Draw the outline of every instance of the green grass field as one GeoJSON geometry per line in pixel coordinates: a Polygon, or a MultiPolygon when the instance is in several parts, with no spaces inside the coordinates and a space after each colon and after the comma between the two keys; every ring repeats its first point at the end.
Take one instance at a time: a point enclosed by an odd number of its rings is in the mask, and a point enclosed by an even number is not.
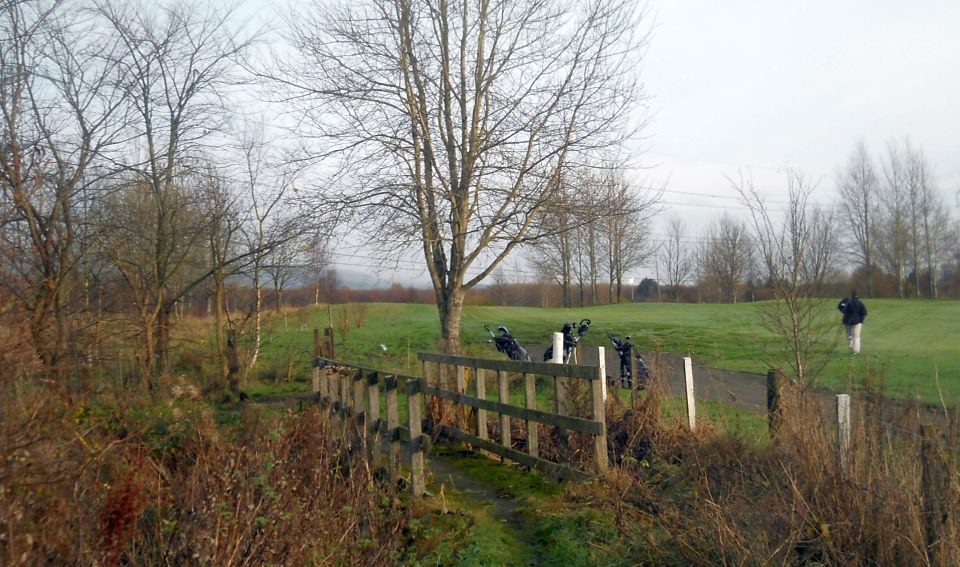
{"type": "MultiPolygon", "coordinates": [[[[582,341],[583,346],[608,346],[607,331],[631,336],[642,351],[656,350],[693,356],[698,364],[723,369],[764,374],[771,367],[784,366],[778,340],[765,328],[759,303],[731,305],[648,303],[600,306],[581,309],[549,309],[502,307],[465,307],[461,334],[464,353],[475,356],[500,358],[482,325],[505,324],[525,347],[545,346],[564,322],[588,318],[594,321],[590,332],[582,341]]],[[[845,340],[833,299],[821,304],[825,317],[837,322],[831,346],[834,352],[817,384],[840,392],[860,389],[867,380],[881,384],[888,397],[938,403],[942,397],[950,406],[960,402],[960,301],[867,300],[870,312],[862,334],[862,357],[847,356],[845,340]]],[[[416,352],[437,350],[439,327],[435,306],[396,304],[370,304],[363,327],[351,327],[345,341],[337,335],[337,359],[392,371],[418,373],[416,352]]],[[[307,356],[296,372],[304,376],[309,358],[310,332],[286,331],[278,320],[270,334],[271,348],[265,348],[265,356],[288,356],[299,352],[307,356]]],[[[309,328],[327,326],[326,308],[310,312],[309,328]]],[[[349,306],[337,305],[333,311],[348,310],[349,306]]]]}

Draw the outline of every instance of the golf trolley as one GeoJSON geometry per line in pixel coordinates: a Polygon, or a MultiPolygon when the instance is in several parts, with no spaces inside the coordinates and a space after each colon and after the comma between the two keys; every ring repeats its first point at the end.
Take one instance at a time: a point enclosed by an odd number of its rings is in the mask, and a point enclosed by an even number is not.
{"type": "MultiPolygon", "coordinates": [[[[580,338],[584,336],[588,331],[592,321],[588,319],[582,319],[579,323],[573,322],[564,323],[561,331],[563,335],[563,355],[562,362],[565,364],[570,363],[572,356],[575,363],[579,362],[575,359],[575,348],[580,338]]],[[[543,360],[546,362],[553,359],[553,347],[552,345],[545,351],[543,360]]]]}
{"type": "MultiPolygon", "coordinates": [[[[629,335],[622,339],[617,335],[608,332],[608,336],[618,354],[620,362],[620,387],[629,388],[633,388],[632,379],[632,372],[631,357],[634,349],[629,335]]],[[[636,354],[636,365],[638,380],[637,385],[638,389],[642,389],[646,381],[650,375],[649,369],[638,351],[636,354]]]]}
{"type": "Polygon", "coordinates": [[[491,330],[489,325],[483,325],[491,337],[490,342],[494,343],[498,351],[507,355],[511,360],[518,361],[530,361],[529,355],[525,348],[520,345],[507,328],[503,325],[498,326],[497,331],[501,334],[497,335],[491,330]]]}

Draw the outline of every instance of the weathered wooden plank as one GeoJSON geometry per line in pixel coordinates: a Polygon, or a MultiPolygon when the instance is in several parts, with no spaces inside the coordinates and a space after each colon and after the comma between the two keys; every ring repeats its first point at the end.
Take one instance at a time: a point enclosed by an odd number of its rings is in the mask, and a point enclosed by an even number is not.
{"type": "Polygon", "coordinates": [[[321,385],[321,372],[319,364],[320,350],[319,333],[319,329],[315,328],[314,331],[314,360],[312,372],[312,391],[318,393],[323,397],[323,393],[321,385]]]}
{"type": "MultiPolygon", "coordinates": [[[[539,453],[538,432],[538,421],[527,416],[526,421],[528,454],[534,457],[538,457],[539,453]]],[[[534,411],[538,411],[536,408],[536,377],[532,374],[524,374],[525,409],[534,411]]]]}
{"type": "Polygon", "coordinates": [[[539,410],[528,408],[524,408],[504,403],[481,399],[472,396],[444,390],[431,386],[425,386],[423,390],[426,394],[461,403],[471,407],[483,409],[506,416],[538,422],[592,435],[598,435],[602,433],[603,429],[598,421],[568,416],[561,416],[539,410]]]}
{"type": "MultiPolygon", "coordinates": [[[[485,400],[486,396],[486,373],[485,369],[479,368],[475,368],[475,398],[485,400]]],[[[477,408],[476,417],[476,424],[477,436],[483,439],[488,439],[487,414],[485,409],[481,408],[477,408]]]]}
{"type": "Polygon", "coordinates": [[[382,420],[379,424],[388,441],[388,466],[391,480],[394,484],[400,476],[400,449],[399,426],[399,411],[397,381],[395,376],[386,376],[385,384],[386,424],[382,420]]]}
{"type": "Polygon", "coordinates": [[[499,412],[501,436],[501,444],[505,447],[510,447],[512,443],[509,411],[513,409],[509,404],[509,382],[505,371],[497,371],[498,389],[498,407],[496,411],[499,412]]]}
{"type": "Polygon", "coordinates": [[[368,422],[372,426],[376,426],[380,420],[380,397],[378,372],[374,371],[367,374],[367,398],[369,402],[367,410],[368,422]]]}
{"type": "Polygon", "coordinates": [[[507,447],[502,446],[489,440],[481,439],[466,432],[457,429],[444,427],[443,431],[445,435],[454,439],[470,443],[476,447],[498,455],[505,458],[535,469],[551,477],[566,480],[586,480],[591,478],[589,474],[566,466],[537,458],[520,451],[507,447]]]}
{"type": "Polygon", "coordinates": [[[568,415],[567,398],[567,378],[556,376],[554,379],[554,410],[556,414],[564,416],[568,415]]]}
{"type": "Polygon", "coordinates": [[[597,380],[597,367],[591,366],[561,365],[550,363],[524,362],[482,359],[476,358],[446,355],[433,353],[418,353],[418,359],[424,362],[432,362],[440,364],[476,367],[492,370],[517,373],[521,374],[526,373],[551,376],[558,376],[591,380],[597,380]]]}
{"type": "MultiPolygon", "coordinates": [[[[410,439],[416,441],[422,437],[422,399],[420,395],[420,380],[407,381],[408,414],[409,420],[409,431],[410,439]]],[[[413,495],[418,497],[423,495],[426,489],[425,485],[424,456],[424,447],[418,443],[410,443],[411,490],[413,495]]]]}
{"type": "Polygon", "coordinates": [[[600,369],[597,367],[596,371],[600,379],[592,382],[592,410],[594,422],[599,426],[600,430],[593,438],[594,442],[595,461],[598,474],[605,474],[608,469],[607,440],[605,418],[605,404],[603,398],[602,386],[604,377],[600,373],[600,369]]]}

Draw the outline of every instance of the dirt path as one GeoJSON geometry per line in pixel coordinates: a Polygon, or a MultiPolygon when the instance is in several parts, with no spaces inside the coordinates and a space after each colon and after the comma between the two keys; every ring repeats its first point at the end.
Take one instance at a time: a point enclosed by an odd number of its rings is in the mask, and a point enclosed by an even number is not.
{"type": "Polygon", "coordinates": [[[498,520],[510,522],[520,507],[520,502],[486,483],[463,473],[454,467],[452,461],[461,456],[455,452],[451,452],[435,446],[435,451],[430,454],[427,459],[428,468],[432,474],[432,486],[435,497],[442,486],[455,489],[467,499],[486,509],[487,513],[498,520]]]}
{"type": "MultiPolygon", "coordinates": [[[[694,362],[694,371],[696,394],[698,398],[719,402],[751,412],[762,413],[766,412],[766,376],[762,375],[722,370],[699,366],[694,362]]],[[[670,353],[655,355],[651,353],[643,353],[644,359],[655,371],[659,371],[666,379],[666,384],[672,394],[679,395],[685,391],[682,356],[670,353]]],[[[617,376],[619,372],[619,358],[612,348],[605,348],[606,372],[608,376],[617,376]]],[[[598,350],[594,347],[584,349],[582,364],[598,365],[598,350]]],[[[530,352],[531,358],[536,361],[542,360],[544,348],[533,348],[530,352]]]]}
{"type": "Polygon", "coordinates": [[[536,554],[537,547],[543,544],[529,528],[523,520],[523,513],[529,509],[529,501],[525,498],[517,498],[481,479],[460,470],[455,464],[458,459],[477,458],[477,454],[434,445],[434,450],[427,458],[427,464],[430,475],[429,489],[435,500],[443,494],[451,495],[455,494],[460,506],[465,506],[475,519],[481,517],[505,527],[496,531],[496,540],[486,542],[486,545],[493,545],[500,549],[512,549],[516,554],[511,559],[511,564],[533,566],[542,564],[536,554]]]}

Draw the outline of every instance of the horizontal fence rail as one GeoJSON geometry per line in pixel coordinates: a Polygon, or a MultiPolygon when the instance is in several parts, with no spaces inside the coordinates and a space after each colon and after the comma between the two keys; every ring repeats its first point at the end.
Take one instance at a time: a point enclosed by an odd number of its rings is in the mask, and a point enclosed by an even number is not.
{"type": "Polygon", "coordinates": [[[433,437],[424,433],[425,423],[429,423],[435,436],[468,443],[475,448],[562,479],[585,479],[607,471],[607,445],[602,386],[603,376],[599,367],[501,361],[423,353],[417,354],[424,368],[424,377],[402,375],[345,363],[321,356],[326,353],[317,347],[313,363],[312,387],[321,405],[355,426],[363,444],[386,456],[385,466],[394,480],[399,478],[402,460],[409,465],[411,490],[416,496],[425,493],[425,458],[433,437]],[[578,470],[566,463],[555,462],[539,457],[539,425],[555,427],[559,430],[592,437],[594,464],[591,471],[578,470]],[[590,393],[589,417],[568,415],[567,380],[580,380],[588,384],[590,393]],[[538,376],[547,381],[552,400],[553,412],[537,408],[538,376]],[[526,438],[516,440],[520,447],[515,447],[510,419],[522,420],[526,426],[526,438]],[[519,405],[510,400],[510,383],[521,381],[523,402],[519,405]],[[487,414],[495,414],[499,425],[498,441],[491,438],[487,414]],[[455,409],[454,418],[437,420],[435,415],[428,416],[429,411],[455,409]],[[496,400],[486,398],[487,380],[496,378],[496,400]],[[472,393],[465,392],[469,376],[473,386],[472,393]],[[465,412],[473,410],[468,425],[465,412]],[[401,451],[401,441],[406,441],[406,451],[401,451]],[[449,384],[451,376],[455,377],[453,387],[449,384]]]}
{"type": "Polygon", "coordinates": [[[582,479],[605,473],[608,467],[607,445],[603,388],[605,379],[602,367],[494,360],[419,352],[418,358],[423,365],[424,385],[422,389],[426,396],[452,403],[454,416],[464,416],[469,409],[476,419],[442,419],[441,433],[449,438],[470,443],[474,447],[541,471],[551,476],[567,479],[582,479]],[[564,439],[568,431],[588,435],[592,438],[594,466],[591,472],[579,470],[568,465],[547,460],[540,456],[540,425],[557,427],[564,439]],[[568,380],[582,380],[588,384],[590,395],[589,418],[569,415],[568,380]],[[538,382],[549,389],[554,411],[545,411],[537,407],[538,382]],[[514,446],[511,418],[524,421],[526,438],[522,440],[523,452],[514,446]],[[518,378],[522,386],[522,405],[510,400],[510,376],[518,378]],[[499,430],[499,442],[492,441],[489,436],[487,412],[496,414],[499,430]],[[487,399],[486,388],[488,378],[496,378],[496,401],[487,399]],[[467,393],[467,375],[473,377],[473,392],[467,393]],[[547,379],[538,381],[537,376],[547,379]]]}

